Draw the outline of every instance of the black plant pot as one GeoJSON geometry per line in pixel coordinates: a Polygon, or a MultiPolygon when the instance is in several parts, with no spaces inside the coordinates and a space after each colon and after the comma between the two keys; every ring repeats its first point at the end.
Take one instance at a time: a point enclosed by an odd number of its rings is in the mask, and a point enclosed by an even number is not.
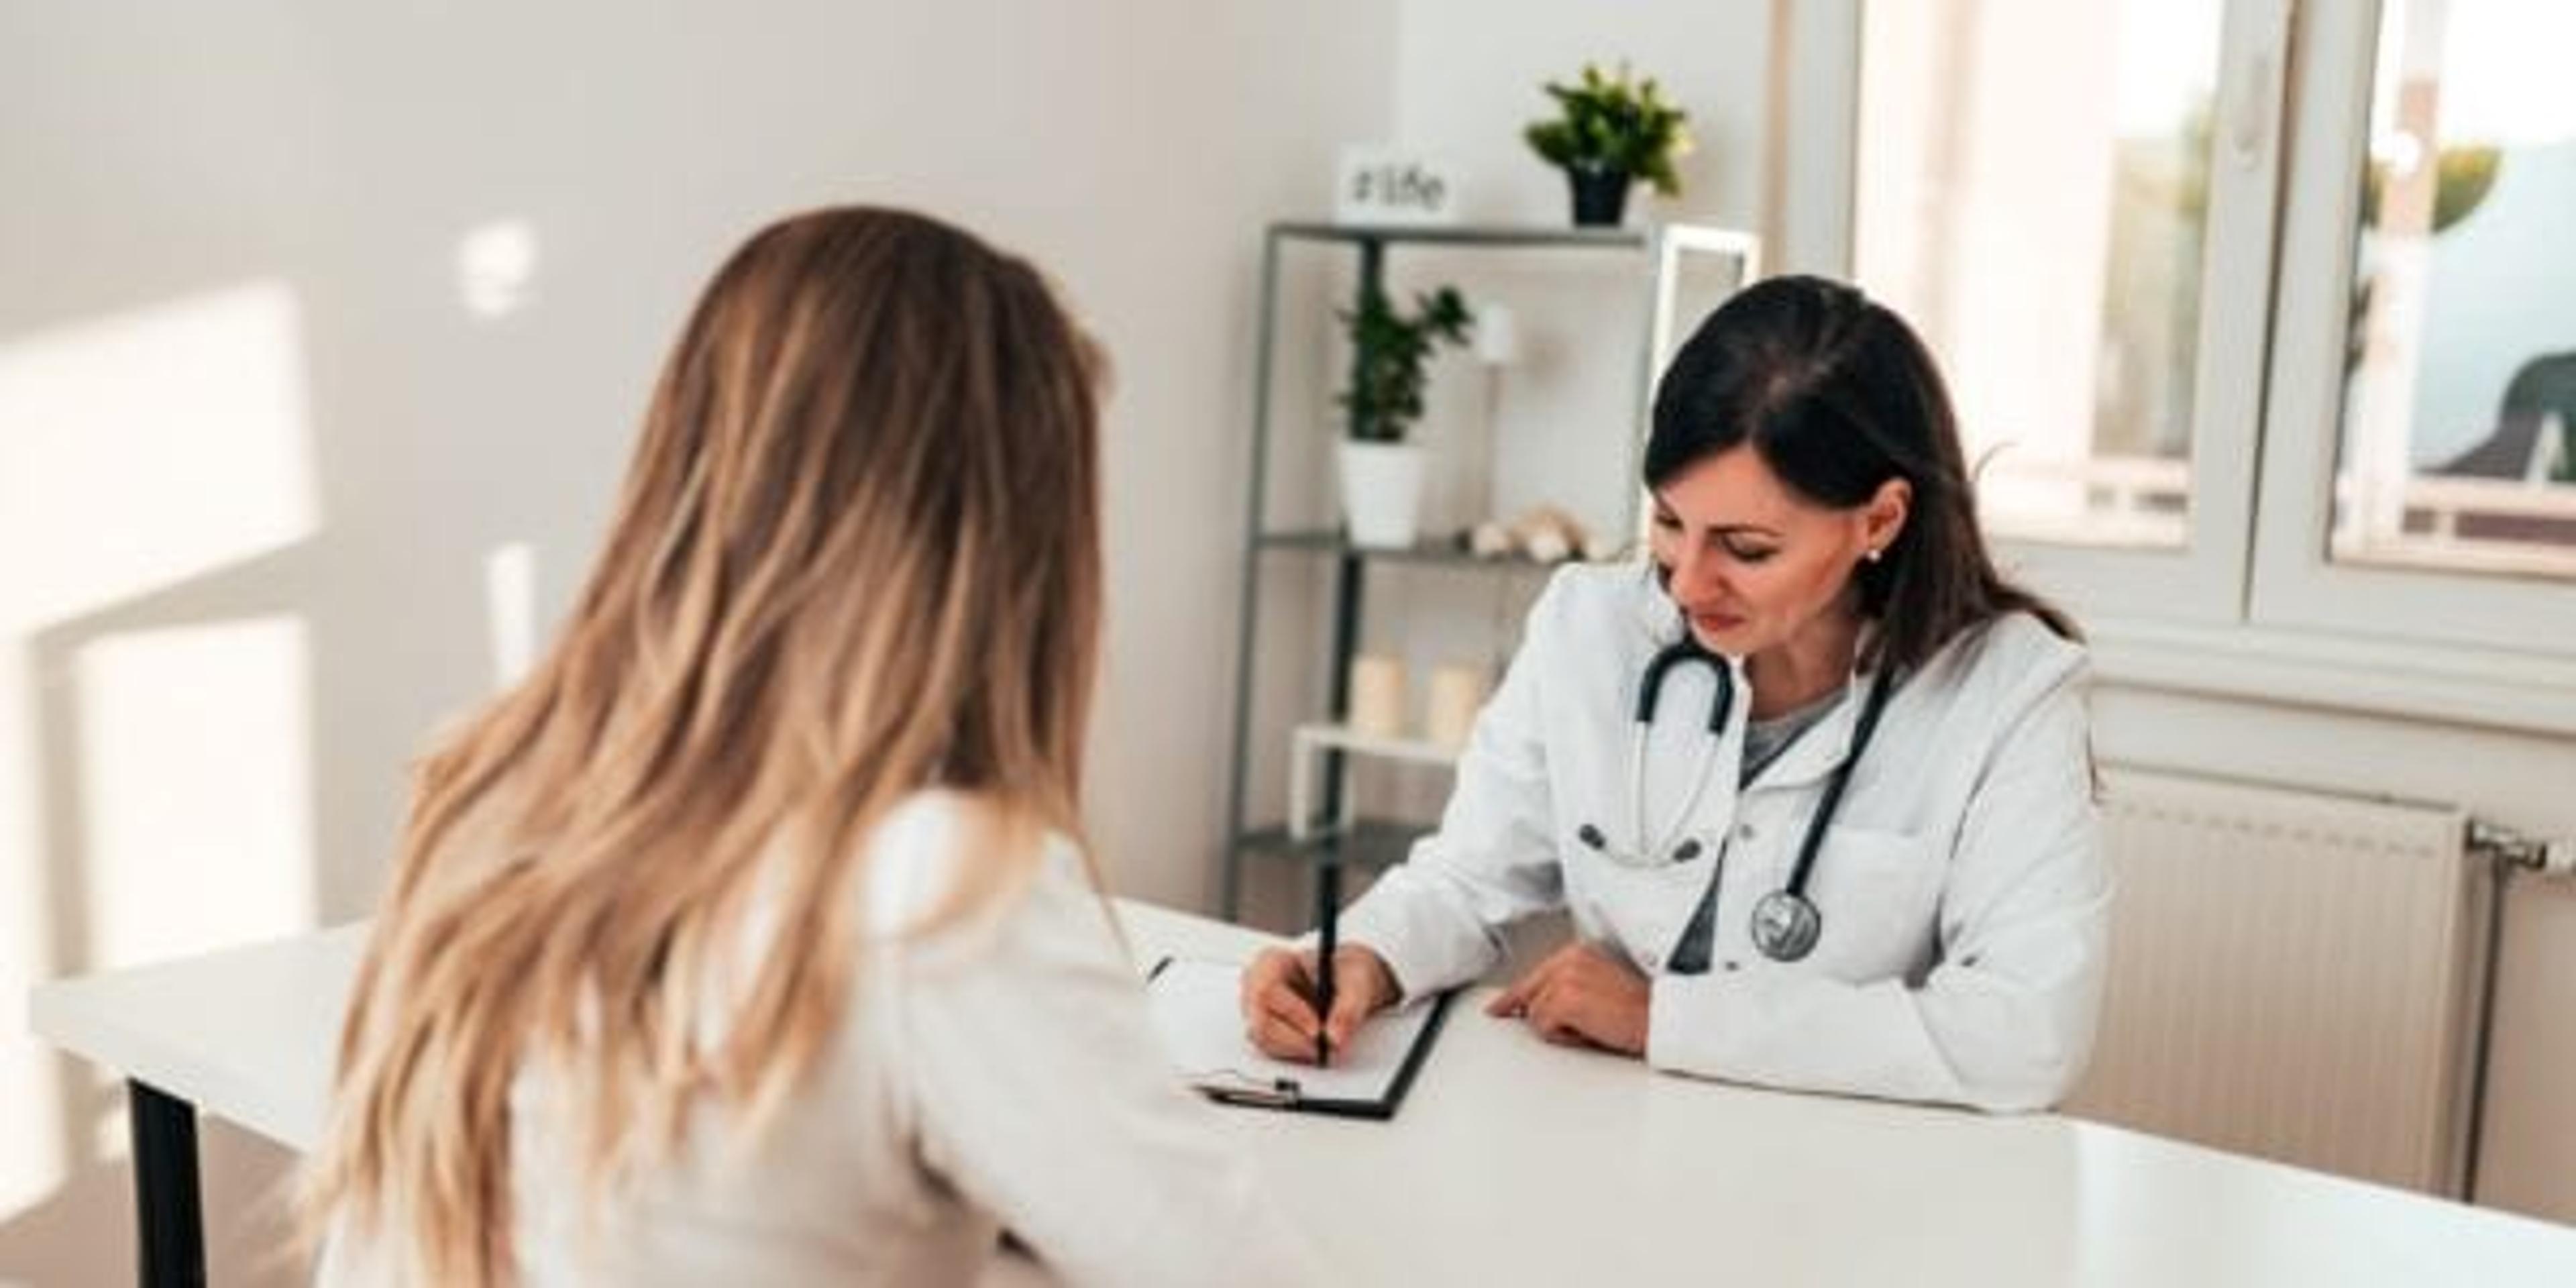
{"type": "Polygon", "coordinates": [[[1573,222],[1580,227],[1616,226],[1622,224],[1626,201],[1635,177],[1623,171],[1591,168],[1569,168],[1567,172],[1572,192],[1573,222]]]}

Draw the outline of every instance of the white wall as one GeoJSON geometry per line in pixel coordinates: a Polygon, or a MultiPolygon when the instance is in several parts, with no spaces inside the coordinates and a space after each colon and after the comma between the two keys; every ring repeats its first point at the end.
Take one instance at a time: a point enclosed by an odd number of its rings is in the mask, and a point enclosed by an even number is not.
{"type": "MultiPolygon", "coordinates": [[[[1541,0],[1406,0],[1401,12],[1394,118],[1396,142],[1453,161],[1467,175],[1466,215],[1478,222],[1561,225],[1570,221],[1567,181],[1521,137],[1525,124],[1554,114],[1542,84],[1575,79],[1587,61],[1656,78],[1667,98],[1683,108],[1697,146],[1680,164],[1681,194],[1667,199],[1640,185],[1631,196],[1628,222],[1691,221],[1751,230],[1759,219],[1771,7],[1767,0],[1658,0],[1609,6],[1569,5],[1541,0]]],[[[1644,258],[1556,251],[1406,256],[1423,281],[1455,281],[1476,301],[1501,301],[1518,317],[1524,357],[1501,375],[1497,390],[1498,508],[1507,516],[1540,501],[1564,504],[1600,527],[1615,526],[1633,492],[1628,434],[1635,429],[1635,390],[1642,357],[1644,258]]],[[[1455,392],[1474,373],[1459,360],[1448,370],[1453,396],[1436,401],[1426,434],[1454,462],[1480,434],[1484,399],[1455,392]]],[[[1473,506],[1448,512],[1461,522],[1473,517],[1473,506]]]]}
{"type": "Polygon", "coordinates": [[[1540,87],[1548,81],[1573,81],[1587,61],[1609,69],[1625,61],[1637,75],[1656,77],[1665,97],[1685,108],[1698,148],[1681,162],[1682,196],[1655,201],[1653,213],[1665,218],[1709,218],[1746,227],[1757,212],[1770,0],[1638,0],[1613,6],[1568,5],[1540,0],[1405,0],[1400,7],[1397,79],[1394,88],[1394,135],[1405,145],[1429,149],[1464,166],[1471,181],[1466,214],[1473,220],[1499,222],[1562,222],[1569,211],[1566,184],[1522,139],[1522,126],[1552,114],[1554,105],[1540,87]]]}
{"type": "MultiPolygon", "coordinates": [[[[402,764],[430,726],[492,686],[488,558],[515,543],[533,555],[537,623],[554,620],[592,549],[654,368],[690,297],[724,251],[769,216],[834,200],[901,202],[953,217],[1048,265],[1118,359],[1107,441],[1111,615],[1094,806],[1105,866],[1119,888],[1188,904],[1201,898],[1218,814],[1257,226],[1323,202],[1337,144],[1382,134],[1390,115],[1395,16],[1366,0],[1283,6],[1140,0],[1085,4],[676,4],[322,3],[258,0],[219,5],[0,3],[0,641],[0,1036],[0,1282],[114,1282],[130,1272],[115,1094],[20,1036],[28,981],[359,914],[376,892],[400,809],[402,764]],[[484,319],[460,300],[459,239],[498,220],[520,222],[538,252],[524,308],[484,319]]],[[[209,1216],[218,1240],[277,1162],[211,1128],[209,1216]]],[[[251,1267],[222,1252],[217,1277],[243,1283],[251,1267]]]]}

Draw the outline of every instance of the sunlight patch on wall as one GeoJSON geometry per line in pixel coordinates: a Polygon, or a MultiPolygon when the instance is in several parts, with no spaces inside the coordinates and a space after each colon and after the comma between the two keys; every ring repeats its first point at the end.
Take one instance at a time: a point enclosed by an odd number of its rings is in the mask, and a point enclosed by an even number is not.
{"type": "Polygon", "coordinates": [[[513,542],[494,548],[484,559],[489,638],[496,687],[506,687],[524,676],[534,659],[537,646],[536,565],[534,548],[526,542],[513,542]]]}
{"type": "Polygon", "coordinates": [[[320,524],[297,302],[285,283],[262,281],[0,343],[0,631],[31,628],[106,606],[302,539],[320,524]]]}
{"type": "Polygon", "coordinates": [[[315,920],[308,640],[300,618],[274,617],[107,637],[81,648],[76,664],[82,745],[80,773],[92,953],[83,970],[122,967],[310,929],[315,920]]]}
{"type": "Polygon", "coordinates": [[[66,1178],[66,1160],[62,1157],[58,1098],[50,1047],[28,1034],[27,989],[45,975],[53,938],[49,927],[50,903],[38,863],[34,808],[33,695],[27,690],[25,650],[4,632],[0,632],[0,1124],[0,1222],[46,1198],[66,1178]]]}
{"type": "Polygon", "coordinates": [[[97,924],[96,953],[66,964],[53,957],[65,936],[53,921],[63,875],[47,871],[43,709],[30,682],[31,645],[40,631],[304,540],[320,526],[299,305],[284,281],[261,280],[0,340],[0,1222],[44,1202],[67,1178],[55,1053],[25,1031],[26,988],[61,968],[94,969],[300,927],[311,922],[310,776],[304,763],[307,697],[301,626],[288,621],[106,640],[79,654],[86,764],[50,766],[54,775],[86,775],[88,834],[99,862],[67,887],[97,924]]]}
{"type": "Polygon", "coordinates": [[[538,240],[531,224],[521,219],[499,219],[473,227],[460,239],[455,255],[460,299],[470,314],[483,319],[498,319],[516,312],[533,302],[540,256],[538,240]]]}

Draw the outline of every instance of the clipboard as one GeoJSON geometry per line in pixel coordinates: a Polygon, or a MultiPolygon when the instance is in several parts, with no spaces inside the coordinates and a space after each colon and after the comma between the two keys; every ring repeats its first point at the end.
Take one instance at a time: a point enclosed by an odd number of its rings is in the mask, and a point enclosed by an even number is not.
{"type": "Polygon", "coordinates": [[[1395,1116],[1436,1038],[1454,993],[1443,993],[1371,1018],[1354,1037],[1347,1052],[1336,1053],[1336,1067],[1323,1069],[1273,1060],[1254,1049],[1244,1037],[1238,1002],[1241,965],[1166,956],[1147,975],[1148,1005],[1157,1034],[1184,1080],[1208,1098],[1231,1105],[1386,1120],[1395,1116]]]}

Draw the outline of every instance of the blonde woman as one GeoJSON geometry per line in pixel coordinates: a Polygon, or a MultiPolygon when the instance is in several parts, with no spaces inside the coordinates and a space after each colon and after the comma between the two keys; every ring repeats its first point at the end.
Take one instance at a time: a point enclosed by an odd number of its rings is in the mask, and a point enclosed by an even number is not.
{"type": "Polygon", "coordinates": [[[428,759],[344,1029],[333,1125],[307,1176],[307,1213],[324,1242],[322,1282],[428,1285],[950,1283],[975,1279],[1005,1231],[1054,1274],[1078,1282],[1197,1284],[1305,1279],[1303,1253],[1157,1057],[1138,982],[1080,848],[1076,801],[1101,602],[1095,392],[1086,343],[1032,268],[932,219],[851,208],[788,219],[742,246],[709,285],[664,369],[604,552],[561,638],[534,671],[428,759]]]}

